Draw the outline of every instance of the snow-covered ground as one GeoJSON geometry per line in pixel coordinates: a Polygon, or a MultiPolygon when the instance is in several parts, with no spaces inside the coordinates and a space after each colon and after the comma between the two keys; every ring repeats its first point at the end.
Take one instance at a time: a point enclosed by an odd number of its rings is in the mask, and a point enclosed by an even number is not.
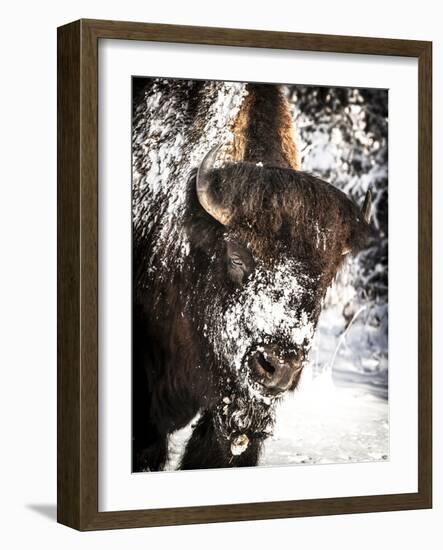
{"type": "Polygon", "coordinates": [[[355,462],[381,460],[386,460],[389,455],[389,443],[388,404],[386,400],[371,394],[360,387],[356,388],[351,385],[346,387],[337,386],[333,379],[327,372],[300,388],[296,393],[285,398],[279,407],[277,414],[277,422],[274,434],[264,445],[264,450],[260,463],[264,465],[299,464],[355,462]]]}

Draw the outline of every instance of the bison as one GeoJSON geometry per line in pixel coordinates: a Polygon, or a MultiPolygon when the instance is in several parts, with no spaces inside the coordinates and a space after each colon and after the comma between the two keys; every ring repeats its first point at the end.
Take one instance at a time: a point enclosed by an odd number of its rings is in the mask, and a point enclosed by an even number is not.
{"type": "Polygon", "coordinates": [[[272,433],[276,402],[297,386],[311,344],[325,294],[347,256],[361,250],[370,235],[369,214],[372,202],[369,191],[361,210],[339,189],[300,169],[290,110],[283,87],[275,85],[150,79],[137,84],[134,93],[133,146],[133,471],[162,470],[168,460],[168,435],[188,424],[199,412],[199,417],[181,459],[180,469],[256,466],[264,439],[272,433]]]}

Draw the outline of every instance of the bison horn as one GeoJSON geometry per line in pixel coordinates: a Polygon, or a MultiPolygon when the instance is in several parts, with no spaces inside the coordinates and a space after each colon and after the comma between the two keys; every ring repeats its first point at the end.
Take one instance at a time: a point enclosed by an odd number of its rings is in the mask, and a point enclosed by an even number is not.
{"type": "Polygon", "coordinates": [[[229,221],[230,217],[228,210],[220,206],[213,198],[210,188],[211,182],[210,173],[213,169],[217,154],[221,146],[217,146],[208,152],[202,161],[197,171],[196,188],[197,196],[200,204],[206,212],[223,225],[227,225],[229,221]]]}
{"type": "Polygon", "coordinates": [[[362,216],[366,223],[370,222],[372,203],[372,192],[370,188],[368,188],[361,211],[362,216]]]}

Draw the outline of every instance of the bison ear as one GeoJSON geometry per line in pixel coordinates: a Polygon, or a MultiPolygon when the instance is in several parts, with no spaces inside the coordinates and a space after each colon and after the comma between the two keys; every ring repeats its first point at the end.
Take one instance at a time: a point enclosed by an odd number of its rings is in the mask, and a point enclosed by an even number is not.
{"type": "Polygon", "coordinates": [[[363,247],[368,238],[373,234],[373,230],[370,225],[371,212],[372,208],[372,192],[371,188],[368,188],[365,197],[355,228],[354,235],[351,240],[353,244],[346,244],[343,249],[342,254],[344,256],[363,247]]]}
{"type": "Polygon", "coordinates": [[[368,188],[361,211],[362,216],[364,220],[367,224],[369,224],[371,216],[372,202],[372,193],[371,188],[368,188]]]}

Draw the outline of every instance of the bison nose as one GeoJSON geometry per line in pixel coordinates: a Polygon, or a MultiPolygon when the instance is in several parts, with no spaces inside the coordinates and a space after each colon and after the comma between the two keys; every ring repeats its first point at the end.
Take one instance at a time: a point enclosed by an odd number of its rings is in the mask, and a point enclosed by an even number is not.
{"type": "Polygon", "coordinates": [[[302,368],[302,361],[297,358],[296,354],[282,354],[276,346],[263,346],[251,353],[250,360],[251,370],[255,380],[264,386],[268,393],[275,394],[281,393],[295,386],[300,376],[302,368]]]}

